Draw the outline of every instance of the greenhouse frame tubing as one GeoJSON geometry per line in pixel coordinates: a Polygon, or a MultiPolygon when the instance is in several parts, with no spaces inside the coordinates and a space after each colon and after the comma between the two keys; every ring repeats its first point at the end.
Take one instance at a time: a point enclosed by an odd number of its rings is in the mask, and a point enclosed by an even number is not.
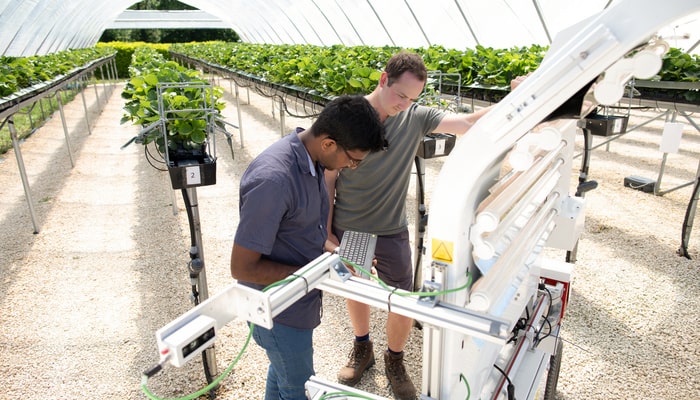
{"type": "MultiPolygon", "coordinates": [[[[106,67],[106,74],[110,83],[110,91],[113,90],[116,74],[115,54],[94,61],[87,67],[79,68],[74,72],[56,79],[39,88],[32,96],[21,99],[16,103],[0,112],[0,118],[8,122],[9,131],[18,166],[19,172],[30,214],[34,234],[39,234],[39,229],[33,204],[30,187],[23,158],[21,153],[13,116],[24,107],[31,105],[45,97],[56,96],[62,121],[66,142],[72,169],[74,165],[72,150],[62,104],[59,91],[64,90],[69,83],[82,80],[90,74],[94,77],[94,73],[96,69],[106,67]]],[[[90,122],[88,116],[88,110],[85,100],[83,88],[80,89],[88,131],[91,135],[90,122]]],[[[102,105],[97,91],[97,78],[94,83],[96,95],[96,103],[98,107],[102,105]]],[[[103,94],[107,92],[106,84],[103,79],[103,94]]]]}

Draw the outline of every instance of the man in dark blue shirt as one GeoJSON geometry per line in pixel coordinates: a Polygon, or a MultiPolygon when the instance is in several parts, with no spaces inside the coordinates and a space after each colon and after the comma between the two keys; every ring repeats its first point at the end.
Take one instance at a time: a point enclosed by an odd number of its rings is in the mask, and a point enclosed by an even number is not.
{"type": "MultiPolygon", "coordinates": [[[[307,131],[297,127],[295,132],[273,144],[252,161],[240,181],[240,220],[234,240],[231,258],[231,273],[240,283],[259,289],[285,278],[322,254],[327,237],[329,201],[324,178],[324,169],[355,168],[369,153],[382,149],[384,145],[384,129],[375,110],[363,96],[341,96],[328,103],[317,119],[307,131]]],[[[321,304],[321,291],[313,290],[276,317],[271,330],[256,326],[252,334],[257,344],[265,349],[270,362],[268,370],[265,399],[306,400],[304,384],[314,372],[313,365],[312,332],[320,324],[321,304]]]]}

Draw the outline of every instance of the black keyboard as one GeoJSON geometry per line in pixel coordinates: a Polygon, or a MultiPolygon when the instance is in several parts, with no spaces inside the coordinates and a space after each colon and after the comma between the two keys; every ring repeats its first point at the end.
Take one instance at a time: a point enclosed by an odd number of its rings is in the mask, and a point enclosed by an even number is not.
{"type": "MultiPolygon", "coordinates": [[[[372,261],[374,257],[374,253],[376,246],[377,236],[366,232],[345,231],[340,245],[339,256],[359,266],[368,271],[370,271],[372,267],[372,261]]],[[[362,271],[357,271],[358,275],[362,271]]]]}

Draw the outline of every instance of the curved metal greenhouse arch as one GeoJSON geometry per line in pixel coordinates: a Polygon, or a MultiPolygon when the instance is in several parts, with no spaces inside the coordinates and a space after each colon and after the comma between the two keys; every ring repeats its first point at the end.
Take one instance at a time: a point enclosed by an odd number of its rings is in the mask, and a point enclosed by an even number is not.
{"type": "MultiPolygon", "coordinates": [[[[100,1],[72,0],[58,2],[51,0],[6,0],[0,3],[0,55],[11,56],[41,55],[72,48],[92,47],[105,29],[143,27],[199,28],[209,25],[216,28],[227,27],[235,30],[244,42],[275,44],[353,45],[417,47],[440,45],[450,48],[473,48],[478,45],[500,48],[538,44],[549,45],[556,33],[608,7],[614,0],[591,0],[584,2],[552,0],[431,0],[278,0],[259,1],[253,7],[249,0],[185,0],[181,2],[201,10],[184,18],[172,18],[172,13],[157,13],[152,17],[134,20],[135,11],[124,12],[138,1],[129,0],[100,1]]],[[[670,28],[669,35],[674,36],[672,46],[696,51],[700,24],[696,14],[670,28]],[[680,38],[689,31],[692,37],[688,39],[680,38]]]]}

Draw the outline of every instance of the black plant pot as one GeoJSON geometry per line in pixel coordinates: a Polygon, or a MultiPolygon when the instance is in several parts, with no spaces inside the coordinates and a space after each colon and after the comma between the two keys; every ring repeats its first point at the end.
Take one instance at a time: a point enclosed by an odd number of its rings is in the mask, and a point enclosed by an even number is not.
{"type": "Polygon", "coordinates": [[[184,149],[170,150],[168,155],[169,159],[168,165],[168,169],[173,189],[180,189],[211,185],[216,184],[216,159],[207,154],[203,145],[201,149],[184,149]]]}

